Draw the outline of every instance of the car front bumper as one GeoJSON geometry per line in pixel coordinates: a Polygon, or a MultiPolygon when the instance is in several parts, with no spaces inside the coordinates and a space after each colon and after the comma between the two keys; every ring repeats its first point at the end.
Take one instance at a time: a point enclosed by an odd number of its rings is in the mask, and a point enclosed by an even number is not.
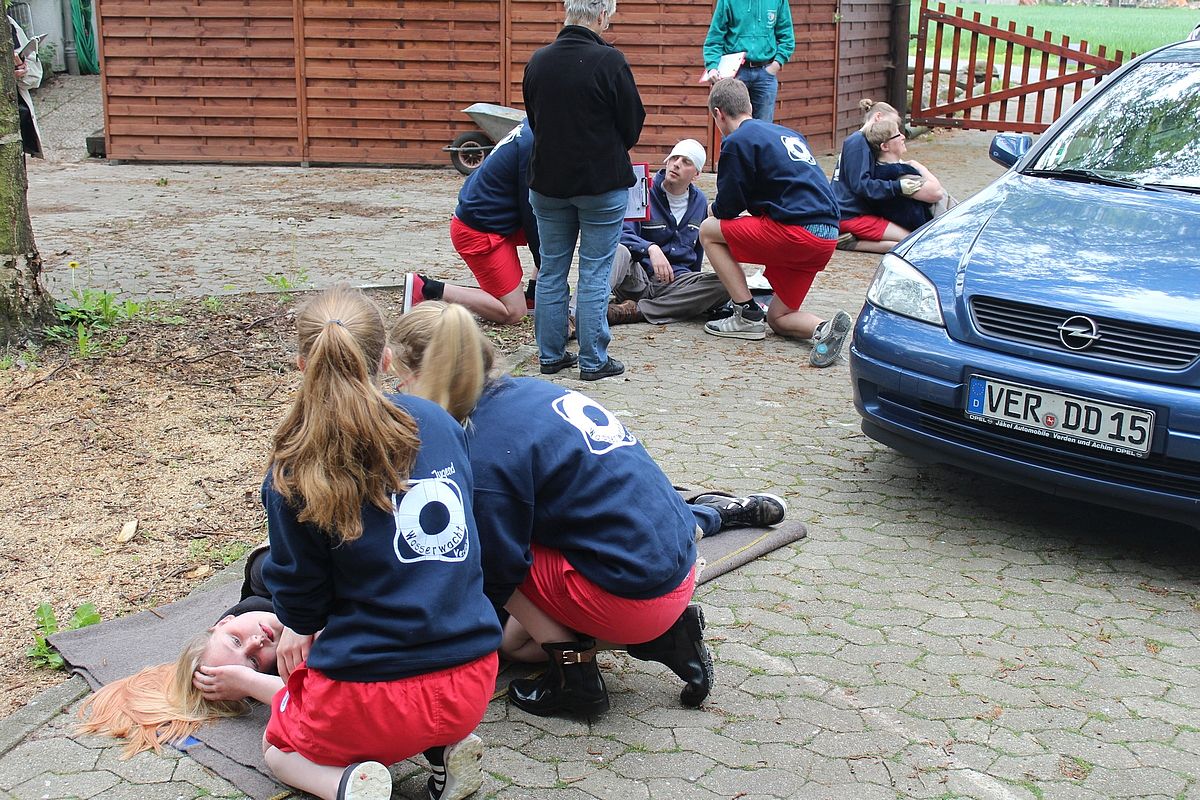
{"type": "Polygon", "coordinates": [[[954,465],[1047,492],[1109,505],[1200,526],[1200,391],[1191,388],[1142,382],[995,352],[951,339],[945,329],[903,318],[867,304],[861,313],[849,353],[855,403],[865,434],[899,451],[923,460],[954,465]],[[1156,419],[1151,452],[1147,458],[1107,453],[971,421],[964,413],[967,379],[973,374],[1154,410],[1156,419]]]}

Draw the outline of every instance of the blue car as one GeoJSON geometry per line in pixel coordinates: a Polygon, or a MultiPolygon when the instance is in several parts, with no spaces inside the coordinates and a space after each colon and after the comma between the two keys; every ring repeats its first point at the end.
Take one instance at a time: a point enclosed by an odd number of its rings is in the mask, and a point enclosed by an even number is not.
{"type": "Polygon", "coordinates": [[[855,329],[850,357],[855,402],[866,435],[904,453],[1055,493],[1200,526],[1200,42],[1188,41],[1157,49],[1123,66],[1056,122],[1034,146],[1029,136],[997,135],[990,156],[1011,169],[982,192],[914,233],[881,259],[855,329]]]}

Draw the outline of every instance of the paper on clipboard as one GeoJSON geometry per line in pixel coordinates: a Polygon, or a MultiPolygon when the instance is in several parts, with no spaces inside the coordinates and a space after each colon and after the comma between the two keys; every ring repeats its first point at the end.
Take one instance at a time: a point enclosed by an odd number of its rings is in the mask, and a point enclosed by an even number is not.
{"type": "Polygon", "coordinates": [[[47,38],[48,34],[41,34],[29,39],[19,50],[15,51],[17,56],[23,61],[29,58],[30,55],[37,52],[42,42],[47,38]]]}
{"type": "Polygon", "coordinates": [[[648,163],[633,163],[632,167],[634,172],[635,182],[629,189],[627,207],[624,219],[628,221],[647,221],[650,217],[650,210],[649,206],[650,198],[650,171],[648,163]]]}
{"type": "MultiPolygon", "coordinates": [[[[745,60],[746,52],[744,51],[723,55],[716,68],[718,75],[715,80],[726,78],[735,77],[745,60]]],[[[698,82],[703,83],[709,81],[708,71],[704,70],[698,82]]]]}

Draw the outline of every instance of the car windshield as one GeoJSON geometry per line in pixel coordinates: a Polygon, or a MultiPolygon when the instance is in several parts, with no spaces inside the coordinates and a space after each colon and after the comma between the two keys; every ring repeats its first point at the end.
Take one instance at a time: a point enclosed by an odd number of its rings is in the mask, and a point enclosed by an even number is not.
{"type": "Polygon", "coordinates": [[[1140,184],[1153,184],[1200,190],[1200,68],[1196,64],[1147,62],[1122,77],[1061,132],[1032,166],[1032,170],[1071,171],[1140,184]]]}

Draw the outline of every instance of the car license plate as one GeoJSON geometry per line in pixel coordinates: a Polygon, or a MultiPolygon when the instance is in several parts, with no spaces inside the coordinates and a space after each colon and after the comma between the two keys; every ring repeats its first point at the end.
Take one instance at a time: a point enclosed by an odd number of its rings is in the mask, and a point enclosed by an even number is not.
{"type": "Polygon", "coordinates": [[[1082,445],[1105,451],[1144,457],[1148,454],[1153,433],[1154,411],[1113,404],[980,376],[972,375],[969,379],[965,413],[969,419],[1041,436],[1050,440],[1082,445]]]}

